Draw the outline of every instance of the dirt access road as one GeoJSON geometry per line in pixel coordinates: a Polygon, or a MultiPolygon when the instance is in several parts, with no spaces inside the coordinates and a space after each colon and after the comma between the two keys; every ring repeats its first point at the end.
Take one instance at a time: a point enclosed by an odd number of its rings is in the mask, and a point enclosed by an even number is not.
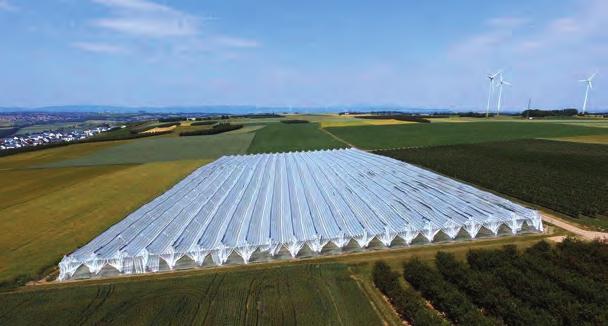
{"type": "Polygon", "coordinates": [[[571,224],[564,220],[548,214],[543,212],[542,215],[542,219],[547,222],[573,233],[588,240],[600,239],[601,240],[608,241],[608,233],[593,231],[586,230],[578,227],[572,224],[571,224]]]}

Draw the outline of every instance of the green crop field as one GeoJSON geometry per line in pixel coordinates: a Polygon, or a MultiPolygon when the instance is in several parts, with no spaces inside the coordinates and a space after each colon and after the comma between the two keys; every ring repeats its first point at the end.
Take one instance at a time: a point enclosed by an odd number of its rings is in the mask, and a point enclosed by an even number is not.
{"type": "Polygon", "coordinates": [[[319,129],[319,125],[316,123],[294,124],[272,123],[263,128],[256,131],[255,136],[248,150],[249,153],[283,152],[301,150],[312,150],[336,148],[342,148],[347,146],[330,135],[319,129]]]}
{"type": "Polygon", "coordinates": [[[44,167],[52,167],[83,166],[94,165],[125,164],[142,163],[160,161],[189,160],[196,159],[214,159],[224,155],[245,153],[253,138],[254,133],[244,133],[240,134],[233,134],[184,137],[156,137],[140,139],[100,150],[81,157],[50,163],[44,167]]]}
{"type": "Polygon", "coordinates": [[[380,149],[410,147],[421,147],[456,144],[477,143],[493,141],[534,138],[563,137],[586,135],[608,134],[608,130],[601,128],[596,128],[553,123],[499,122],[470,122],[468,123],[441,123],[374,126],[340,127],[325,129],[333,134],[358,147],[366,149],[380,149]]]}
{"type": "Polygon", "coordinates": [[[366,325],[381,325],[382,320],[345,265],[335,264],[310,264],[241,271],[225,271],[165,279],[144,279],[116,280],[112,283],[95,285],[73,284],[45,290],[26,290],[21,292],[0,294],[0,325],[96,324],[130,325],[135,324],[163,324],[186,325],[196,324],[215,325],[366,325]]]}
{"type": "Polygon", "coordinates": [[[452,177],[467,181],[495,191],[575,217],[579,217],[578,221],[608,229],[608,189],[608,146],[604,145],[542,140],[518,140],[505,142],[443,146],[428,148],[378,151],[378,153],[426,167],[452,177]]]}

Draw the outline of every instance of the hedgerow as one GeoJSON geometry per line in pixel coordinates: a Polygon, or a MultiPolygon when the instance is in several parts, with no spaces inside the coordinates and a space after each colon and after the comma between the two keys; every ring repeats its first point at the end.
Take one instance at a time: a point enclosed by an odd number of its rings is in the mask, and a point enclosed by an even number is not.
{"type": "Polygon", "coordinates": [[[182,132],[178,135],[183,136],[187,136],[208,135],[212,135],[226,132],[239,129],[244,126],[241,124],[234,125],[229,123],[222,123],[215,125],[211,129],[206,129],[182,132]]]}
{"type": "Polygon", "coordinates": [[[395,120],[412,122],[425,123],[430,123],[431,121],[427,119],[418,116],[408,115],[399,114],[395,114],[393,115],[372,115],[358,116],[355,118],[366,119],[391,119],[395,120]]]}

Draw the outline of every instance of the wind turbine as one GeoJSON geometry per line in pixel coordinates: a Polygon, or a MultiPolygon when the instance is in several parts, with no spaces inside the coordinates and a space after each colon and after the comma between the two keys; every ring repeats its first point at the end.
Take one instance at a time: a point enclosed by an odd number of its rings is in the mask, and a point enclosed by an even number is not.
{"type": "Polygon", "coordinates": [[[491,99],[494,91],[494,85],[495,81],[494,81],[496,77],[502,73],[502,70],[500,70],[494,74],[489,74],[488,76],[490,83],[487,105],[486,110],[486,119],[489,115],[489,112],[491,99]]]}
{"type": "Polygon", "coordinates": [[[503,79],[503,76],[502,71],[499,76],[499,95],[497,105],[497,116],[499,116],[501,107],[501,101],[502,95],[503,85],[511,86],[511,83],[508,82],[503,79]]]}
{"type": "Polygon", "coordinates": [[[586,89],[584,101],[582,111],[583,116],[585,114],[588,100],[588,97],[590,89],[592,89],[592,82],[593,78],[597,75],[597,72],[595,72],[587,79],[579,80],[579,82],[583,82],[586,83],[586,89]]]}

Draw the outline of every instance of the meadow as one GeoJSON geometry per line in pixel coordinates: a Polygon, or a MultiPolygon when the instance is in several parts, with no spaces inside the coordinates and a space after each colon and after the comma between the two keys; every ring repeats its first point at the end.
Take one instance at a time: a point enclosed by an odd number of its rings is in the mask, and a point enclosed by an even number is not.
{"type": "Polygon", "coordinates": [[[565,124],[533,122],[501,122],[438,123],[373,126],[341,127],[325,128],[330,132],[340,138],[360,148],[369,150],[411,147],[424,147],[444,145],[476,143],[522,139],[578,136],[585,135],[599,135],[608,134],[606,129],[565,124]]]}
{"type": "Polygon", "coordinates": [[[280,152],[303,150],[312,150],[338,148],[343,148],[347,146],[330,135],[319,129],[319,123],[288,124],[280,123],[270,123],[265,127],[256,131],[255,136],[247,153],[257,153],[280,152]]]}
{"type": "Polygon", "coordinates": [[[73,284],[42,290],[33,289],[14,293],[0,294],[0,324],[9,325],[88,324],[130,325],[135,324],[170,324],[177,325],[194,324],[217,325],[378,325],[383,323],[383,318],[377,312],[346,266],[341,264],[307,264],[309,265],[288,266],[242,271],[224,271],[164,279],[129,279],[115,280],[111,283],[91,284],[73,284]]]}
{"type": "Polygon", "coordinates": [[[608,184],[608,145],[542,140],[517,140],[504,142],[442,146],[427,148],[379,151],[378,153],[428,168],[448,176],[469,182],[576,218],[580,222],[608,230],[608,184]]]}

